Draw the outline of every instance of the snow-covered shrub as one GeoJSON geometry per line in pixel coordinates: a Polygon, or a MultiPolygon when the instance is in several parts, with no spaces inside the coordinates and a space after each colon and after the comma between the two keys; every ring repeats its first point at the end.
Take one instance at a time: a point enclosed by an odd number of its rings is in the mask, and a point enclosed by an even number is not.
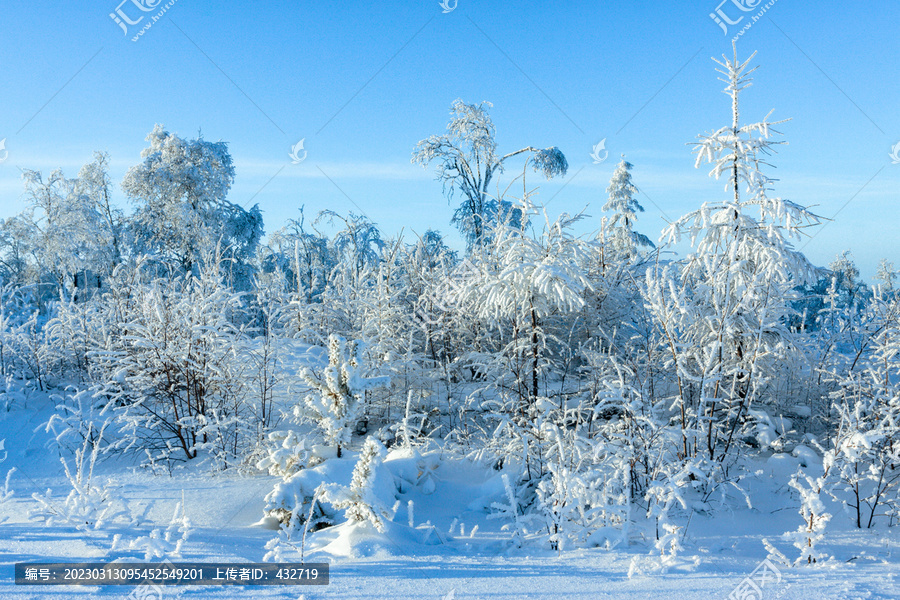
{"type": "Polygon", "coordinates": [[[523,513],[513,485],[510,481],[508,474],[504,473],[501,477],[505,494],[503,502],[495,502],[491,504],[492,513],[488,515],[488,519],[504,519],[512,522],[502,525],[502,530],[512,530],[512,543],[521,547],[529,533],[528,526],[531,521],[535,519],[536,515],[523,513]]]}
{"type": "Polygon", "coordinates": [[[891,524],[900,513],[900,299],[884,299],[876,296],[869,310],[876,315],[869,319],[874,331],[869,340],[870,349],[856,355],[862,367],[835,378],[840,387],[833,395],[834,400],[832,410],[837,422],[831,441],[831,446],[825,454],[824,466],[834,484],[828,490],[852,512],[857,527],[872,527],[876,516],[889,516],[891,524]]]}
{"type": "Polygon", "coordinates": [[[591,509],[594,496],[590,479],[579,473],[572,473],[567,467],[551,462],[549,466],[549,475],[539,483],[537,490],[538,503],[546,518],[551,549],[562,551],[568,548],[566,542],[570,539],[585,541],[587,535],[579,535],[584,529],[583,524],[591,509]]]}
{"type": "Polygon", "coordinates": [[[558,317],[575,313],[585,306],[585,295],[591,290],[591,283],[586,276],[584,267],[592,258],[596,249],[594,243],[573,236],[572,227],[586,216],[561,214],[554,222],[525,197],[519,206],[523,214],[535,218],[544,217],[540,237],[534,238],[524,234],[521,228],[505,223],[494,228],[490,246],[484,249],[478,263],[478,273],[466,280],[459,292],[464,305],[470,306],[484,328],[497,331],[496,351],[483,355],[483,369],[501,398],[512,400],[507,411],[521,421],[540,394],[540,382],[553,367],[554,350],[559,341],[555,327],[558,317]]]}
{"type": "Polygon", "coordinates": [[[286,477],[292,475],[308,464],[311,455],[305,439],[301,439],[297,432],[290,430],[288,431],[276,431],[268,434],[267,455],[256,464],[258,469],[267,471],[271,475],[286,477]]]}
{"type": "Polygon", "coordinates": [[[0,377],[6,378],[23,372],[25,365],[22,355],[24,348],[23,336],[25,332],[24,324],[31,315],[28,304],[24,299],[22,293],[16,286],[7,284],[0,287],[0,377]]]}
{"type": "Polygon", "coordinates": [[[50,398],[54,402],[57,412],[52,415],[44,427],[45,431],[54,435],[53,445],[74,453],[87,439],[92,443],[104,443],[99,451],[102,455],[117,445],[119,441],[111,439],[110,432],[114,418],[109,401],[108,391],[104,386],[93,385],[83,390],[70,386],[61,393],[51,394],[50,398]],[[103,436],[98,435],[102,430],[103,436]]]}
{"type": "Polygon", "coordinates": [[[435,492],[439,480],[438,471],[441,465],[441,458],[439,454],[434,452],[422,454],[418,448],[406,448],[398,451],[404,456],[403,460],[393,462],[391,470],[394,475],[394,479],[399,491],[403,493],[413,488],[425,495],[430,495],[435,492]]]}
{"type": "Polygon", "coordinates": [[[366,407],[367,391],[389,384],[389,377],[366,377],[363,356],[364,345],[358,341],[347,342],[339,336],[331,335],[328,340],[329,364],[319,374],[307,367],[302,368],[300,375],[313,390],[304,397],[303,404],[295,408],[295,416],[300,419],[312,418],[322,429],[328,444],[336,448],[338,458],[351,439],[352,428],[366,407]]]}
{"type": "Polygon", "coordinates": [[[872,527],[876,516],[896,514],[900,499],[897,492],[900,481],[900,431],[898,427],[900,408],[896,399],[892,405],[880,406],[870,398],[858,396],[851,407],[842,401],[834,406],[840,415],[839,429],[833,440],[834,448],[825,453],[826,467],[830,467],[833,483],[830,492],[849,509],[857,527],[872,527]]]}
{"type": "Polygon", "coordinates": [[[384,520],[390,520],[393,515],[375,494],[374,486],[377,470],[384,458],[386,452],[384,446],[374,438],[370,437],[365,443],[353,471],[349,488],[335,483],[323,485],[320,490],[321,500],[328,503],[338,510],[344,510],[349,522],[370,522],[380,533],[385,530],[384,520]]]}
{"type": "Polygon", "coordinates": [[[32,389],[29,381],[20,379],[10,374],[4,377],[0,383],[0,415],[10,412],[15,407],[24,407],[32,391],[32,389]]]}
{"type": "Polygon", "coordinates": [[[748,427],[753,433],[753,438],[760,449],[765,450],[781,451],[784,444],[784,435],[790,431],[791,420],[782,416],[777,418],[771,417],[766,410],[758,409],[748,409],[747,414],[747,423],[748,427]]]}
{"type": "Polygon", "coordinates": [[[318,506],[320,488],[318,488],[309,502],[310,508],[304,519],[299,510],[301,505],[297,502],[294,503],[295,510],[291,513],[288,522],[279,522],[279,529],[278,536],[269,540],[265,546],[267,553],[263,556],[263,561],[285,562],[284,551],[289,548],[294,550],[298,550],[295,538],[301,522],[303,526],[299,550],[300,562],[303,562],[305,547],[306,537],[312,526],[323,524],[320,519],[315,519],[318,506]]]}
{"type": "Polygon", "coordinates": [[[398,422],[388,426],[379,435],[380,439],[387,444],[400,443],[403,447],[408,449],[421,444],[427,441],[427,436],[435,426],[429,417],[429,413],[423,410],[424,406],[414,406],[413,399],[416,394],[414,390],[409,390],[403,418],[398,422]]]}
{"type": "Polygon", "coordinates": [[[43,390],[63,373],[54,371],[53,367],[54,351],[44,327],[47,308],[39,297],[42,289],[49,289],[49,286],[19,286],[11,284],[3,285],[0,280],[0,379],[12,376],[17,379],[30,381],[34,387],[43,390]]]}
{"type": "Polygon", "coordinates": [[[108,345],[109,340],[105,339],[109,332],[105,325],[105,312],[102,303],[92,299],[88,301],[77,301],[73,298],[55,303],[53,314],[44,327],[47,339],[48,357],[63,372],[67,374],[69,379],[81,382],[90,381],[92,368],[91,353],[108,345]]]}
{"type": "Polygon", "coordinates": [[[97,350],[95,360],[104,371],[108,392],[114,401],[117,418],[140,451],[148,450],[155,456],[176,460],[178,454],[187,459],[195,458],[206,449],[221,469],[237,462],[257,433],[245,403],[249,391],[244,372],[245,365],[237,358],[245,333],[233,324],[234,316],[241,308],[240,296],[225,286],[214,265],[202,270],[200,276],[180,275],[132,283],[128,301],[122,307],[114,294],[109,299],[109,308],[125,311],[116,319],[117,333],[114,347],[97,350]]]}
{"type": "Polygon", "coordinates": [[[54,499],[49,488],[45,494],[33,493],[32,498],[38,502],[39,507],[29,512],[29,517],[43,520],[47,526],[59,522],[71,524],[80,530],[98,529],[107,523],[122,520],[126,522],[133,522],[133,518],[114,485],[109,481],[101,486],[94,478],[94,468],[101,453],[102,429],[93,440],[90,430],[84,438],[82,446],[76,450],[72,470],[65,458],[60,458],[63,465],[66,477],[72,489],[64,500],[54,499]]]}
{"type": "Polygon", "coordinates": [[[656,538],[654,546],[662,558],[674,558],[681,549],[680,534],[682,527],[678,526],[673,518],[673,510],[679,507],[684,510],[688,510],[688,504],[684,496],[686,490],[690,488],[690,481],[695,472],[691,464],[681,466],[676,463],[667,466],[656,480],[651,483],[646,495],[648,506],[647,516],[655,523],[656,531],[656,538]]]}
{"type": "Polygon", "coordinates": [[[327,474],[320,468],[304,469],[279,481],[265,497],[264,514],[266,519],[273,519],[282,528],[289,527],[288,534],[301,526],[307,527],[313,531],[320,527],[334,524],[334,513],[320,502],[312,502],[318,495],[319,487],[327,481],[327,474]],[[312,521],[307,524],[310,513],[312,521]]]}
{"type": "Polygon", "coordinates": [[[46,330],[42,327],[44,319],[36,309],[32,314],[22,321],[11,338],[16,345],[15,350],[17,359],[23,365],[22,374],[35,383],[38,389],[45,390],[59,380],[56,378],[63,373],[58,372],[54,373],[52,358],[53,360],[52,346],[48,343],[46,330]]]}
{"type": "Polygon", "coordinates": [[[784,538],[792,542],[801,553],[793,564],[800,564],[804,562],[811,564],[828,557],[815,549],[817,543],[823,539],[825,529],[831,518],[831,514],[827,512],[823,500],[825,493],[827,470],[824,476],[814,478],[800,471],[790,478],[789,485],[798,492],[801,502],[799,510],[804,523],[796,531],[785,533],[784,538]]]}
{"type": "Polygon", "coordinates": [[[164,530],[157,528],[151,530],[149,534],[123,542],[121,534],[115,534],[110,552],[124,550],[128,550],[142,552],[146,563],[157,559],[180,558],[183,545],[188,539],[193,529],[191,521],[186,515],[184,494],[182,491],[182,499],[176,503],[169,525],[164,530]]]}
{"type": "Polygon", "coordinates": [[[561,550],[572,544],[611,547],[628,538],[629,514],[631,505],[630,468],[618,455],[622,451],[601,425],[593,434],[589,433],[591,407],[577,405],[564,411],[555,406],[546,399],[541,399],[537,407],[543,410],[538,419],[540,433],[535,438],[533,444],[540,449],[547,466],[547,473],[541,478],[536,490],[536,508],[546,521],[551,548],[561,550]]]}

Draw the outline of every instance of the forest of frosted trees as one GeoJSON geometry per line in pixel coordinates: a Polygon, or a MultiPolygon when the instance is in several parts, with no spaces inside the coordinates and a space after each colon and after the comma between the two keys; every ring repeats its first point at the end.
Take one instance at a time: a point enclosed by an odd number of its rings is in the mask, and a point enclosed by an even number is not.
{"type": "Polygon", "coordinates": [[[777,121],[744,122],[738,106],[753,65],[734,56],[717,62],[734,118],[696,138],[696,167],[710,170],[711,201],[672,222],[659,236],[640,233],[639,170],[622,158],[606,190],[597,190],[603,215],[552,215],[536,202],[532,180],[566,175],[568,162],[559,148],[504,148],[490,117],[491,105],[453,102],[445,132],[422,139],[412,150],[412,162],[434,170],[466,246],[452,250],[435,229],[418,236],[387,237],[364,214],[306,213],[267,233],[258,207],[242,208],[226,199],[236,174],[226,143],[182,138],[158,125],[148,135],[146,149],[121,182],[110,181],[108,156],[100,152],[75,175],[23,171],[27,210],[0,223],[0,410],[11,410],[31,394],[49,394],[58,407],[48,426],[64,449],[125,458],[161,474],[201,462],[213,471],[267,472],[285,478],[268,498],[268,511],[286,527],[327,526],[342,509],[348,519],[378,524],[391,515],[366,486],[386,447],[441,448],[444,454],[503,471],[506,502],[494,505],[512,537],[543,536],[551,549],[618,543],[639,528],[658,554],[674,555],[692,513],[712,514],[731,504],[750,502],[746,489],[758,461],[778,451],[818,459],[822,469],[802,471],[785,480],[800,502],[790,562],[812,563],[830,519],[849,518],[856,528],[891,527],[900,519],[900,304],[893,265],[883,260],[876,281],[865,284],[847,252],[826,267],[813,265],[796,247],[821,219],[800,203],[779,197],[769,173],[780,138],[777,121]],[[360,451],[352,484],[281,495],[297,472],[360,451]],[[320,363],[299,365],[289,357],[292,343],[321,348],[320,363]],[[117,185],[131,202],[127,210],[110,201],[117,185]],[[825,500],[843,505],[846,516],[826,513],[825,500]],[[574,233],[588,219],[596,235],[574,233]]]}

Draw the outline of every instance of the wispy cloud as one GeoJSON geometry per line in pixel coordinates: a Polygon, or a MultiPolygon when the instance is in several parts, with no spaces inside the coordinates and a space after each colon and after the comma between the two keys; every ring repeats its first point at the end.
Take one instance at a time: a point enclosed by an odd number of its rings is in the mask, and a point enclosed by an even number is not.
{"type": "Polygon", "coordinates": [[[235,167],[238,177],[270,176],[274,172],[286,165],[289,166],[280,173],[279,178],[311,178],[324,179],[323,171],[333,178],[350,179],[395,180],[421,181],[434,179],[434,172],[409,163],[395,162],[319,162],[308,160],[299,165],[291,165],[289,159],[283,162],[269,161],[243,160],[235,159],[235,167]]]}

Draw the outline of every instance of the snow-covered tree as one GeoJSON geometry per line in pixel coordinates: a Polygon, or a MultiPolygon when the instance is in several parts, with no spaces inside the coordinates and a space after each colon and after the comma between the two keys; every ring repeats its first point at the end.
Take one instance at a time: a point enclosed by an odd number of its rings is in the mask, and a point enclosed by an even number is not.
{"type": "Polygon", "coordinates": [[[364,216],[351,213],[345,218],[330,210],[320,212],[315,223],[326,221],[332,224],[336,222],[343,223],[344,228],[337,231],[331,242],[335,258],[339,265],[349,270],[357,280],[366,268],[375,266],[380,259],[380,255],[385,245],[377,225],[364,216]]]}
{"type": "Polygon", "coordinates": [[[800,499],[800,506],[799,511],[803,521],[796,531],[786,533],[784,537],[793,543],[800,553],[794,564],[800,564],[804,562],[811,564],[826,557],[821,551],[816,549],[817,544],[824,538],[824,531],[832,516],[826,509],[823,499],[825,492],[827,470],[826,466],[826,473],[819,477],[813,477],[801,471],[793,475],[789,481],[789,485],[798,492],[800,499]]]}
{"type": "MultiPolygon", "coordinates": [[[[709,203],[670,224],[663,237],[672,244],[687,235],[695,250],[677,265],[648,271],[648,303],[656,317],[671,352],[670,367],[678,370],[677,400],[685,427],[688,413],[696,415],[695,425],[705,424],[702,445],[710,458],[724,456],[730,447],[752,401],[759,399],[773,372],[772,368],[790,349],[790,333],[785,325],[798,286],[815,281],[816,270],[789,240],[800,235],[802,228],[819,222],[816,216],[796,203],[768,195],[773,181],[761,171],[766,159],[777,143],[769,138],[775,132],[769,120],[744,125],[740,123],[739,94],[750,85],[748,65],[753,56],[740,63],[735,49],[734,58],[716,61],[732,106],[732,123],[701,137],[695,149],[698,167],[704,160],[712,163],[711,177],[726,176],[728,197],[719,202],[709,203]]],[[[695,437],[693,450],[686,443],[684,450],[693,454],[702,441],[695,437]]]]}
{"type": "Polygon", "coordinates": [[[94,160],[82,167],[75,182],[74,193],[77,199],[91,208],[95,216],[93,220],[96,225],[93,232],[98,236],[93,242],[97,255],[92,264],[83,266],[98,269],[98,275],[108,276],[121,261],[125,250],[125,241],[123,237],[124,222],[125,218],[121,210],[111,202],[112,182],[109,176],[109,154],[99,151],[94,153],[94,160]]]}
{"type": "Polygon", "coordinates": [[[392,515],[376,496],[373,489],[377,471],[383,460],[386,453],[384,446],[374,438],[370,437],[366,440],[354,469],[349,487],[342,486],[338,484],[326,484],[319,489],[322,501],[331,504],[336,510],[345,510],[346,517],[353,523],[370,522],[380,533],[385,531],[385,520],[390,520],[392,515]]]}
{"type": "Polygon", "coordinates": [[[566,174],[568,164],[562,152],[556,147],[541,149],[529,146],[503,155],[498,154],[493,121],[487,111],[492,105],[488,102],[468,105],[458,98],[451,106],[451,118],[445,135],[433,135],[418,142],[411,161],[426,167],[433,162],[437,162],[437,179],[441,181],[449,201],[457,191],[462,195],[462,202],[455,212],[452,222],[457,225],[470,247],[481,244],[493,224],[508,220],[513,225],[522,223],[522,216],[499,192],[491,194],[491,185],[496,174],[502,173],[508,160],[520,155],[528,155],[531,166],[547,178],[566,174]]]}
{"type": "Polygon", "coordinates": [[[40,274],[35,264],[34,257],[37,241],[33,235],[33,230],[27,220],[20,215],[0,220],[0,280],[6,284],[22,284],[31,283],[39,279],[40,274]]]}
{"type": "Polygon", "coordinates": [[[522,417],[539,396],[539,380],[549,367],[548,356],[554,339],[553,332],[548,330],[546,320],[560,314],[572,314],[585,305],[585,294],[591,287],[582,267],[589,262],[595,249],[591,242],[579,238],[572,234],[571,227],[585,216],[562,214],[554,222],[526,199],[519,208],[529,218],[543,216],[544,221],[541,233],[533,237],[517,227],[502,223],[494,229],[490,245],[477,255],[484,270],[479,275],[468,280],[461,294],[474,309],[476,314],[483,323],[500,334],[501,346],[496,383],[513,391],[517,399],[517,411],[522,417]]]}
{"type": "Polygon", "coordinates": [[[337,456],[341,457],[342,451],[350,441],[351,429],[365,409],[368,391],[389,384],[389,378],[384,376],[376,377],[365,377],[366,370],[363,357],[363,344],[357,340],[348,342],[336,335],[330,335],[328,341],[329,364],[319,374],[307,367],[301,369],[300,376],[313,390],[304,397],[303,404],[295,408],[295,415],[299,418],[312,417],[322,429],[328,444],[336,448],[337,456]]]}
{"type": "Polygon", "coordinates": [[[637,219],[637,213],[645,211],[635,197],[637,190],[632,181],[631,170],[634,166],[625,160],[623,154],[623,159],[616,167],[607,189],[608,199],[603,207],[603,211],[611,211],[613,214],[607,225],[611,231],[610,240],[614,253],[624,258],[632,257],[639,248],[651,248],[655,246],[646,235],[634,231],[634,226],[637,219]]]}
{"type": "Polygon", "coordinates": [[[883,293],[890,294],[895,291],[895,283],[898,277],[898,271],[894,269],[894,263],[886,259],[882,259],[879,264],[875,279],[881,283],[883,293]]]}
{"type": "Polygon", "coordinates": [[[228,201],[226,197],[234,179],[234,167],[225,142],[209,142],[202,139],[185,140],[167,131],[158,123],[146,138],[150,145],[140,153],[144,162],[128,170],[121,187],[138,207],[131,224],[139,252],[152,252],[177,261],[184,270],[189,270],[218,246],[227,249],[227,255],[241,261],[250,259],[262,235],[262,215],[257,205],[248,211],[228,201]]]}
{"type": "Polygon", "coordinates": [[[840,388],[833,393],[834,401],[832,410],[837,419],[830,446],[825,455],[825,466],[834,482],[831,493],[849,508],[857,527],[872,527],[877,516],[888,516],[892,522],[900,515],[900,299],[879,294],[873,298],[868,310],[866,338],[853,360],[842,373],[835,373],[831,375],[840,388]]]}
{"type": "Polygon", "coordinates": [[[829,301],[854,312],[862,309],[864,299],[868,291],[865,285],[859,278],[860,272],[853,258],[851,251],[847,250],[836,255],[835,259],[828,266],[831,286],[827,294],[832,297],[829,301]]]}
{"type": "Polygon", "coordinates": [[[107,395],[112,398],[120,427],[132,441],[132,448],[143,454],[149,452],[152,460],[173,460],[180,454],[187,460],[206,454],[221,468],[234,463],[243,453],[256,431],[250,418],[253,412],[245,403],[250,394],[248,367],[239,356],[247,334],[233,322],[241,307],[241,296],[224,284],[223,275],[213,265],[202,267],[199,276],[175,272],[164,278],[147,277],[148,265],[121,265],[111,283],[111,292],[104,297],[94,349],[91,353],[93,376],[107,386],[107,395]]]}
{"type": "Polygon", "coordinates": [[[279,268],[285,275],[287,286],[285,291],[294,293],[299,301],[308,303],[320,300],[335,264],[335,259],[327,237],[316,229],[315,221],[311,226],[312,231],[308,231],[302,206],[299,219],[289,219],[285,226],[268,236],[267,243],[260,251],[263,272],[270,273],[279,268]]]}
{"type": "Polygon", "coordinates": [[[71,295],[74,287],[85,287],[85,277],[89,272],[106,274],[110,272],[115,260],[116,229],[119,225],[113,207],[109,204],[108,191],[104,201],[101,190],[106,169],[106,158],[99,154],[94,162],[84,166],[81,173],[86,179],[67,179],[61,170],[56,170],[45,180],[39,171],[23,170],[29,209],[17,218],[24,224],[19,234],[25,234],[24,246],[30,246],[30,256],[35,261],[34,272],[38,279],[51,281],[71,295]]]}

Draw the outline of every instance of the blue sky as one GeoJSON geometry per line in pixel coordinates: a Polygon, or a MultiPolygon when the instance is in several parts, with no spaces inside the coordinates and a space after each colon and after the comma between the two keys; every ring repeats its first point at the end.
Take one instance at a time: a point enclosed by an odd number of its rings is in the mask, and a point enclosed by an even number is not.
{"type": "MultiPolygon", "coordinates": [[[[308,215],[323,209],[364,212],[388,235],[437,228],[459,242],[449,223],[453,210],[431,172],[409,162],[416,141],[445,129],[452,100],[490,101],[501,152],[527,146],[559,146],[571,163],[568,177],[548,182],[529,176],[551,214],[589,209],[585,232],[598,227],[607,183],[621,152],[628,156],[645,210],[637,228],[655,240],[665,222],[724,194],[723,183],[709,179],[705,168],[695,169],[690,144],[697,135],[729,123],[730,106],[709,58],[730,51],[731,37],[767,4],[758,0],[670,2],[481,2],[462,0],[446,14],[436,0],[409,2],[202,2],[178,0],[135,43],[131,39],[150,17],[124,31],[108,16],[118,8],[132,20],[143,14],[130,0],[88,3],[4,3],[0,24],[0,133],[8,152],[0,166],[0,218],[24,209],[20,167],[48,171],[59,167],[72,177],[97,149],[109,152],[116,183],[139,158],[155,122],[182,136],[228,141],[238,174],[229,199],[241,205],[260,204],[271,232],[305,205],[308,215]],[[718,8],[730,19],[745,18],[725,34],[709,16],[718,8]],[[304,138],[307,160],[292,165],[287,152],[304,138]],[[588,153],[603,138],[610,158],[595,165],[588,153]]],[[[868,279],[882,257],[900,264],[896,232],[900,221],[900,164],[892,164],[890,150],[900,139],[900,52],[895,41],[900,4],[887,0],[859,3],[776,1],[738,40],[742,57],[757,49],[755,83],[743,96],[742,115],[756,121],[774,109],[772,119],[793,118],[780,127],[787,143],[773,159],[777,193],[835,219],[801,244],[814,263],[827,264],[839,250],[850,249],[868,279]]],[[[117,202],[128,204],[117,186],[117,202]]]]}

